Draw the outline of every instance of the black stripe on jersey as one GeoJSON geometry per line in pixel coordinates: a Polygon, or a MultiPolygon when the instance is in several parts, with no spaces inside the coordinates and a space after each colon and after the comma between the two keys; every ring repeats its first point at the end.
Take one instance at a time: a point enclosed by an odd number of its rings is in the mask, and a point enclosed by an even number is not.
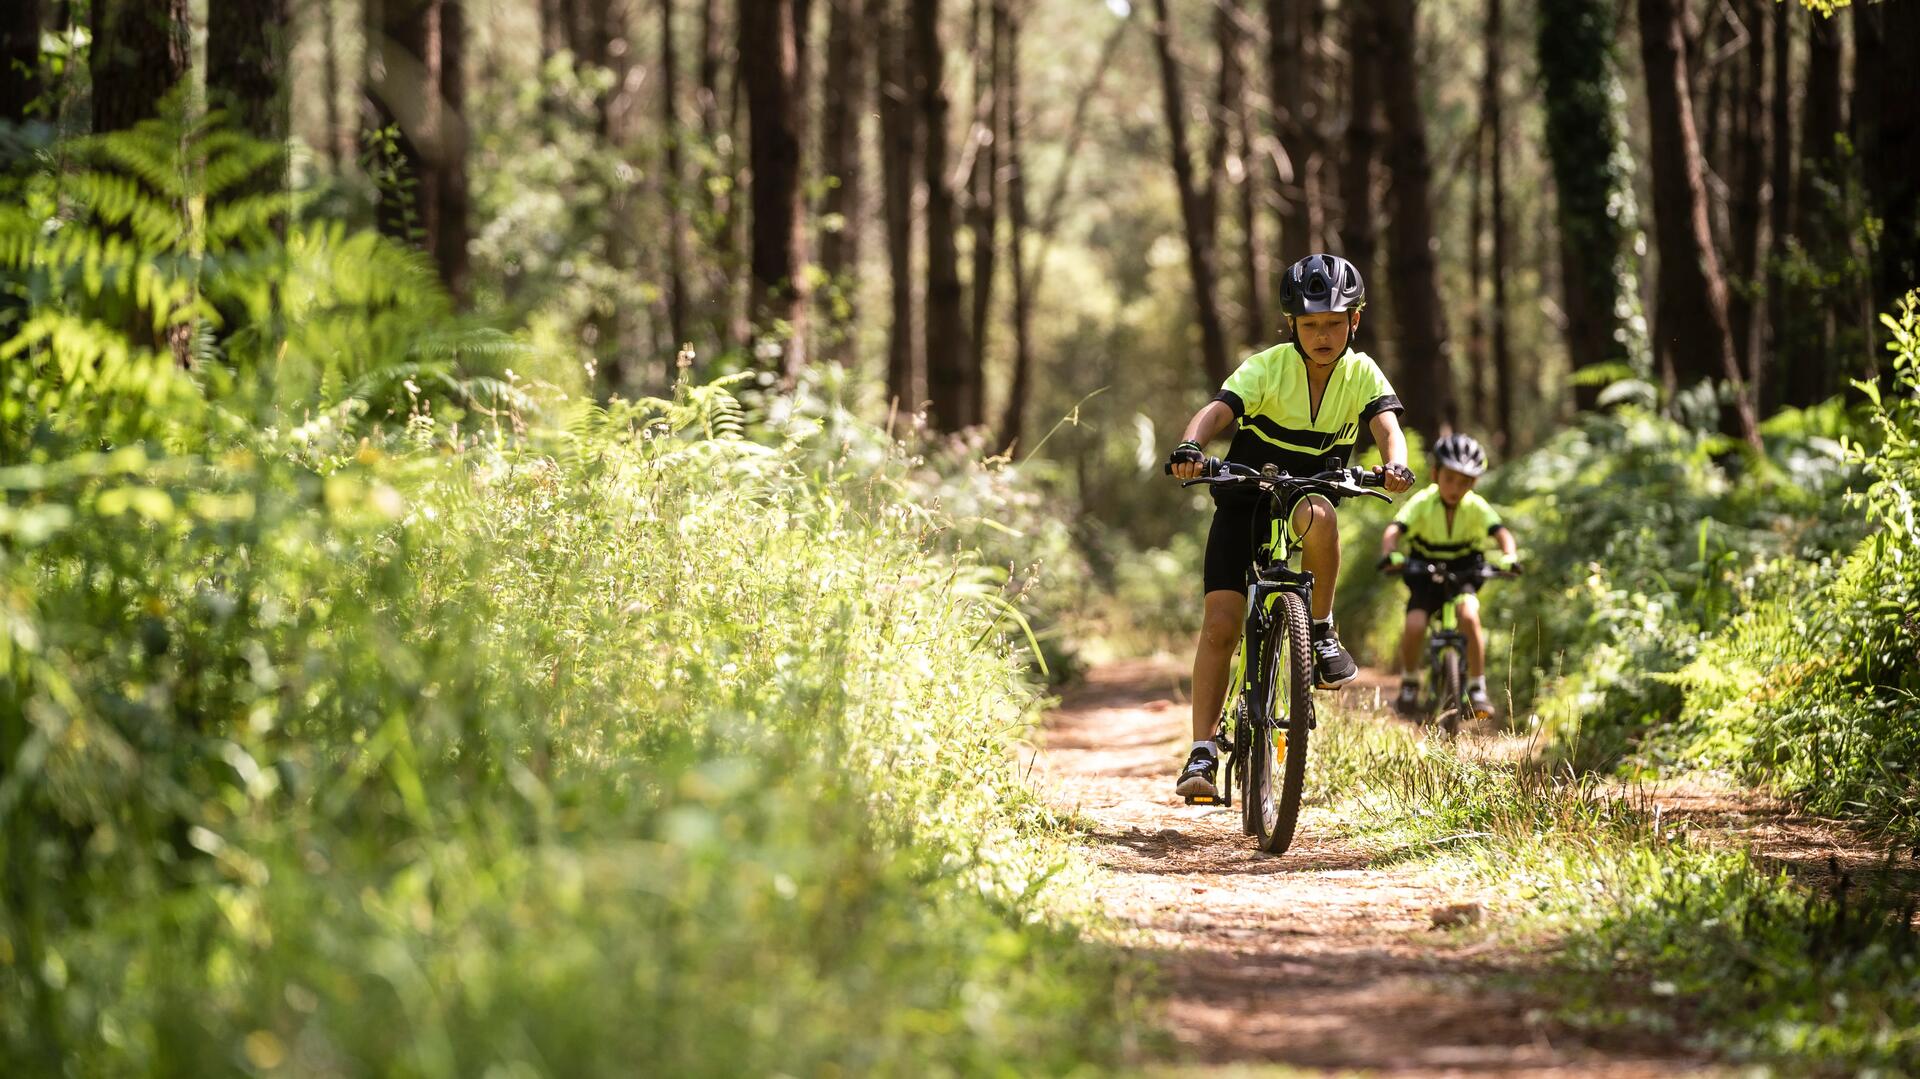
{"type": "Polygon", "coordinates": [[[1404,406],[1397,395],[1387,394],[1376,399],[1364,407],[1360,413],[1360,420],[1365,421],[1371,420],[1375,416],[1384,412],[1405,412],[1404,406]]]}
{"type": "Polygon", "coordinates": [[[1286,428],[1265,417],[1256,415],[1243,417],[1243,422],[1269,437],[1307,449],[1325,451],[1335,446],[1342,432],[1324,432],[1286,428]]]}
{"type": "Polygon", "coordinates": [[[1212,400],[1226,404],[1233,412],[1236,418],[1244,417],[1245,411],[1244,403],[1237,393],[1223,388],[1216,394],[1212,400]]]}

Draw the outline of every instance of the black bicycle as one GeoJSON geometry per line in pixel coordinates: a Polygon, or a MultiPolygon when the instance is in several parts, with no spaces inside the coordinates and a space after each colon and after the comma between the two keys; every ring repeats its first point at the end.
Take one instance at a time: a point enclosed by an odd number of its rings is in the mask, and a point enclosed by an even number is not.
{"type": "Polygon", "coordinates": [[[1473,714],[1465,696],[1467,641],[1458,621],[1458,603],[1468,590],[1496,578],[1518,575],[1483,561],[1460,565],[1409,557],[1400,572],[1407,581],[1430,580],[1441,589],[1442,602],[1431,623],[1426,646],[1428,676],[1420,710],[1449,735],[1457,733],[1462,723],[1473,714]]]}
{"type": "Polygon", "coordinates": [[[1216,739],[1226,757],[1218,798],[1187,797],[1188,804],[1232,805],[1232,790],[1237,781],[1243,793],[1242,825],[1263,852],[1281,854],[1291,845],[1303,791],[1309,732],[1316,726],[1311,690],[1316,682],[1309,618],[1314,581],[1311,573],[1288,566],[1294,551],[1285,513],[1298,495],[1391,498],[1377,489],[1385,478],[1361,468],[1339,468],[1301,478],[1269,466],[1264,471],[1208,457],[1201,476],[1181,483],[1250,489],[1268,512],[1255,515],[1256,525],[1266,519],[1271,532],[1266,543],[1255,542],[1255,560],[1247,571],[1246,621],[1228,685],[1240,689],[1226,698],[1216,739]]]}

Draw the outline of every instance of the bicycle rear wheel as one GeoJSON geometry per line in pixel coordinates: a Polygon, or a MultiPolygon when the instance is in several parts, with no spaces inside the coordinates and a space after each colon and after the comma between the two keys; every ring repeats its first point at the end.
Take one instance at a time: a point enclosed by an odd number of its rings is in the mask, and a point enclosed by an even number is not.
{"type": "Polygon", "coordinates": [[[1248,819],[1260,850],[1273,854],[1285,853],[1294,838],[1303,790],[1309,731],[1312,724],[1312,690],[1314,675],[1307,610],[1300,596],[1283,592],[1276,603],[1274,623],[1262,650],[1262,685],[1267,692],[1250,727],[1253,738],[1247,788],[1243,794],[1248,819]]]}

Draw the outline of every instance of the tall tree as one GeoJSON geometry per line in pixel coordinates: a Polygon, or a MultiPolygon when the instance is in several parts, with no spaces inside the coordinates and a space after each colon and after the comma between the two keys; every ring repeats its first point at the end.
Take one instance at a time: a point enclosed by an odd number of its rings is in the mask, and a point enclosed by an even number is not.
{"type": "MultiPolygon", "coordinates": [[[[1783,270],[1790,251],[1790,225],[1792,220],[1794,141],[1791,114],[1792,40],[1790,15],[1794,5],[1782,4],[1773,5],[1769,43],[1771,89],[1768,100],[1770,152],[1768,218],[1769,245],[1767,258],[1765,335],[1761,350],[1767,355],[1779,355],[1789,314],[1783,270]]],[[[1795,365],[1781,365],[1780,375],[1759,388],[1767,390],[1771,401],[1786,401],[1791,392],[1781,384],[1799,375],[1795,365]]]]}
{"type": "Polygon", "coordinates": [[[1215,26],[1220,62],[1217,102],[1217,144],[1210,184],[1217,191],[1223,170],[1225,180],[1234,186],[1243,285],[1241,330],[1243,343],[1253,350],[1264,346],[1273,328],[1267,309],[1270,269],[1262,241],[1260,169],[1256,167],[1253,109],[1248,99],[1242,45],[1251,35],[1243,0],[1220,0],[1215,10],[1215,26]]]}
{"type": "Polygon", "coordinates": [[[1732,401],[1722,408],[1721,428],[1758,448],[1757,422],[1735,352],[1728,315],[1727,291],[1713,243],[1697,129],[1694,123],[1679,2],[1675,0],[1638,0],[1641,48],[1646,73],[1659,271],[1654,328],[1655,353],[1680,384],[1690,385],[1702,379],[1723,378],[1730,384],[1732,401]]]}
{"type": "Polygon", "coordinates": [[[970,398],[966,412],[976,423],[985,422],[984,377],[992,318],[1000,216],[1000,138],[1003,126],[1000,115],[1005,97],[995,65],[999,62],[999,37],[1004,33],[1002,8],[994,7],[988,17],[986,0],[974,0],[972,45],[974,57],[972,138],[972,160],[968,175],[968,219],[972,242],[971,309],[968,361],[970,398]],[[982,24],[986,23],[987,40],[981,41],[982,24]]]}
{"type": "Polygon", "coordinates": [[[1836,266],[1848,260],[1847,224],[1836,196],[1847,180],[1840,141],[1844,131],[1841,42],[1837,20],[1814,13],[1795,13],[1809,20],[1806,63],[1802,77],[1801,159],[1788,213],[1788,231],[1795,257],[1821,272],[1795,274],[1804,284],[1788,287],[1778,329],[1780,353],[1794,357],[1783,372],[1783,399],[1794,405],[1809,405],[1829,397],[1845,384],[1841,373],[1858,374],[1862,364],[1845,364],[1835,351],[1843,313],[1841,299],[1831,288],[1811,283],[1826,278],[1836,266]]]}
{"type": "MultiPolygon", "coordinates": [[[[1613,0],[1541,0],[1538,17],[1537,58],[1543,80],[1546,147],[1554,180],[1563,302],[1567,317],[1566,338],[1572,367],[1579,369],[1626,359],[1620,336],[1621,281],[1618,263],[1624,251],[1625,232],[1614,204],[1623,184],[1613,163],[1620,125],[1614,106],[1612,65],[1615,25],[1613,0]]],[[[1576,402],[1582,409],[1596,406],[1599,386],[1576,386],[1576,402]]]]}
{"type": "Polygon", "coordinates": [[[1483,118],[1488,144],[1488,162],[1490,197],[1489,216],[1492,235],[1490,337],[1495,403],[1494,417],[1500,445],[1510,453],[1515,447],[1514,373],[1511,358],[1508,317],[1507,276],[1510,257],[1508,219],[1505,195],[1504,145],[1506,135],[1500,77],[1504,70],[1504,30],[1502,0],[1488,0],[1484,28],[1483,118]]]}
{"type": "Polygon", "coordinates": [[[1023,119],[1020,112],[1019,44],[1021,29],[1018,13],[1011,10],[1011,0],[994,0],[999,54],[995,67],[1000,74],[1006,153],[1010,275],[1013,287],[1014,366],[999,432],[1001,447],[1016,447],[1024,437],[1024,415],[1030,391],[1032,368],[1031,316],[1033,280],[1028,271],[1025,252],[1029,223],[1023,149],[1023,119]]]}
{"type": "Polygon", "coordinates": [[[1283,167],[1277,190],[1281,207],[1280,253],[1283,267],[1321,247],[1321,239],[1315,226],[1318,196],[1316,181],[1318,84],[1320,79],[1319,44],[1313,29],[1318,0],[1267,0],[1268,64],[1272,108],[1283,167]]]}
{"type": "Polygon", "coordinates": [[[1745,373],[1757,408],[1763,383],[1756,298],[1760,288],[1759,246],[1763,217],[1763,194],[1767,171],[1766,149],[1765,40],[1766,5],[1772,0],[1741,0],[1736,10],[1742,41],[1736,87],[1731,99],[1729,200],[1730,268],[1729,319],[1740,369],[1745,373]]]}
{"type": "Polygon", "coordinates": [[[1348,117],[1340,184],[1342,211],[1342,254],[1366,276],[1374,274],[1377,242],[1374,191],[1374,172],[1378,149],[1379,76],[1378,71],[1379,30],[1377,6],[1370,3],[1355,3],[1344,6],[1348,25],[1348,117]]]}
{"type": "Polygon", "coordinates": [[[42,91],[40,72],[40,48],[43,16],[41,0],[11,0],[4,12],[0,12],[0,121],[21,123],[28,119],[28,109],[39,97],[42,91]]]}
{"type": "Polygon", "coordinates": [[[678,50],[674,24],[675,0],[660,0],[660,99],[663,141],[665,150],[663,188],[667,217],[667,273],[665,303],[668,329],[676,352],[688,344],[687,229],[685,204],[684,133],[679,112],[678,50]]]}
{"type": "Polygon", "coordinates": [[[863,206],[864,197],[861,149],[862,119],[866,113],[859,88],[865,85],[869,35],[864,0],[830,0],[823,92],[821,169],[829,185],[822,204],[830,226],[823,228],[819,243],[821,269],[835,290],[842,313],[840,339],[835,349],[842,357],[851,358],[851,347],[858,321],[857,282],[864,223],[863,206]]]}
{"type": "Polygon", "coordinates": [[[975,398],[970,379],[961,279],[959,274],[955,200],[949,162],[948,101],[944,78],[940,0],[912,0],[910,57],[923,142],[927,263],[924,345],[930,415],[935,429],[953,433],[980,421],[971,408],[975,398]]]}
{"type": "Polygon", "coordinates": [[[1381,40],[1379,69],[1390,134],[1385,158],[1391,179],[1388,197],[1391,226],[1388,233],[1388,267],[1399,340],[1401,362],[1395,378],[1408,409],[1409,424],[1432,438],[1457,421],[1449,348],[1438,286],[1431,188],[1432,168],[1417,84],[1415,0],[1385,0],[1379,5],[1381,40]]]}
{"type": "Polygon", "coordinates": [[[289,115],[285,39],[289,13],[287,0],[207,0],[206,84],[209,102],[227,113],[242,129],[262,139],[281,141],[287,137],[289,115]]]}
{"type": "Polygon", "coordinates": [[[1156,19],[1154,38],[1163,93],[1171,159],[1182,211],[1191,279],[1202,340],[1202,366],[1209,383],[1222,383],[1230,373],[1228,349],[1218,304],[1211,207],[1194,174],[1186,126],[1186,105],[1173,52],[1173,34],[1168,0],[1155,0],[1156,19]]]}
{"type": "MultiPolygon", "coordinates": [[[[1885,312],[1910,289],[1920,286],[1920,66],[1913,55],[1914,43],[1920,40],[1920,4],[1909,2],[1854,4],[1856,72],[1854,119],[1869,204],[1881,224],[1872,263],[1872,308],[1885,312]]],[[[1876,344],[1873,352],[1880,365],[1890,363],[1889,355],[1876,344]]],[[[1885,332],[1876,324],[1873,328],[1876,342],[1883,341],[1885,332]]]]}
{"type": "Polygon", "coordinates": [[[805,365],[807,357],[808,297],[801,150],[804,129],[806,92],[800,81],[800,0],[743,0],[739,10],[739,59],[748,105],[752,207],[751,262],[755,332],[779,336],[779,375],[791,378],[805,365]]]}
{"type": "Polygon", "coordinates": [[[120,131],[157,115],[161,99],[187,76],[189,65],[190,0],[96,0],[91,51],[93,129],[97,132],[120,131]]]}
{"type": "Polygon", "coordinates": [[[467,164],[469,141],[466,119],[465,40],[465,0],[438,0],[439,21],[433,75],[438,88],[438,112],[436,122],[439,156],[435,171],[437,210],[431,250],[452,295],[463,303],[468,297],[469,261],[468,248],[471,238],[471,211],[467,164]]]}
{"type": "Polygon", "coordinates": [[[916,314],[913,254],[914,206],[920,143],[907,46],[906,0],[875,0],[880,6],[875,89],[881,141],[882,196],[888,252],[890,300],[887,377],[888,393],[897,406],[914,411],[923,401],[922,366],[914,331],[916,314]]]}

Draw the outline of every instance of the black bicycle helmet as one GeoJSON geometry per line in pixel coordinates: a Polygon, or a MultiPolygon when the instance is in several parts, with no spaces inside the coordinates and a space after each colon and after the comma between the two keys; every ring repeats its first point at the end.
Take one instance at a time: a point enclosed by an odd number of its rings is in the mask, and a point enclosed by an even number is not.
{"type": "Polygon", "coordinates": [[[1282,280],[1280,295],[1281,309],[1290,318],[1310,313],[1349,311],[1361,309],[1365,303],[1365,285],[1359,270],[1344,258],[1317,252],[1304,258],[1291,266],[1282,280]]]}
{"type": "Polygon", "coordinates": [[[1488,465],[1486,452],[1479,442],[1471,436],[1457,433],[1440,438],[1431,448],[1431,458],[1437,467],[1450,469],[1472,477],[1478,477],[1484,473],[1488,465]]]}

